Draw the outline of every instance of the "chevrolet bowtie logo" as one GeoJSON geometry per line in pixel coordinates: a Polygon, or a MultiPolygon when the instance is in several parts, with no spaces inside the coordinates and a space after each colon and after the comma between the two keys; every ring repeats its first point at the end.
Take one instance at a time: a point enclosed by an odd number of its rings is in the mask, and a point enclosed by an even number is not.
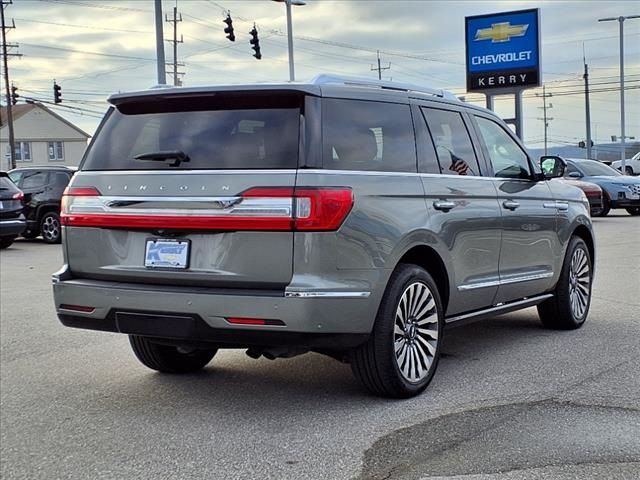
{"type": "Polygon", "coordinates": [[[525,35],[529,25],[525,24],[521,25],[510,25],[510,22],[502,22],[498,23],[492,24],[490,28],[477,29],[475,37],[475,41],[491,39],[492,43],[507,42],[513,37],[521,37],[525,35]]]}

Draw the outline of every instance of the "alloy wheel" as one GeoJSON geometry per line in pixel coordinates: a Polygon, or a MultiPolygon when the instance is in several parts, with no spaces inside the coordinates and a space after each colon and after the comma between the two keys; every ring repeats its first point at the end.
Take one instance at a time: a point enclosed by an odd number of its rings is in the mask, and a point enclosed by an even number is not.
{"type": "Polygon", "coordinates": [[[586,252],[583,249],[579,248],[574,251],[571,261],[569,276],[569,293],[571,308],[572,312],[576,319],[580,319],[584,316],[589,303],[591,277],[589,264],[586,252]]]}
{"type": "Polygon", "coordinates": [[[427,376],[436,355],[438,339],[438,312],[433,295],[427,285],[421,282],[414,282],[409,285],[402,294],[396,310],[393,336],[395,357],[397,365],[403,377],[411,383],[418,383],[427,376]]]}
{"type": "Polygon", "coordinates": [[[59,222],[56,218],[52,216],[48,216],[43,222],[42,227],[42,234],[45,239],[52,241],[58,238],[60,234],[60,226],[59,222]]]}

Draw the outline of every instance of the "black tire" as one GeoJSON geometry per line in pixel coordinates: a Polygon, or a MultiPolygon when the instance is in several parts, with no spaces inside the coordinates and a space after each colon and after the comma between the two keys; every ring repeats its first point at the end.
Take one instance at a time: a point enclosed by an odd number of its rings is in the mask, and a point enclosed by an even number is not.
{"type": "Polygon", "coordinates": [[[5,249],[12,245],[15,239],[15,237],[0,237],[0,249],[5,249]]]}
{"type": "Polygon", "coordinates": [[[40,224],[40,232],[45,243],[52,244],[57,244],[61,242],[61,229],[60,216],[55,212],[47,212],[42,218],[40,224]]]}
{"type": "Polygon", "coordinates": [[[603,217],[607,216],[611,209],[609,199],[605,196],[604,195],[602,203],[602,207],[598,213],[597,214],[598,217],[603,217]]]}
{"type": "Polygon", "coordinates": [[[149,368],[164,373],[187,373],[197,371],[203,368],[210,362],[217,352],[217,348],[207,349],[196,349],[189,351],[181,352],[179,347],[157,343],[149,338],[140,336],[130,335],[129,340],[134,353],[140,362],[149,368]]]}
{"type": "Polygon", "coordinates": [[[569,243],[559,279],[554,292],[554,297],[542,303],[537,307],[540,319],[544,326],[551,329],[568,330],[580,328],[584,324],[589,311],[593,280],[593,271],[592,260],[586,244],[580,237],[573,236],[569,243]],[[582,267],[581,258],[584,258],[587,269],[586,274],[581,275],[582,267]]]}
{"type": "Polygon", "coordinates": [[[37,238],[39,236],[39,232],[37,231],[27,230],[21,234],[22,237],[29,240],[37,238]]]}
{"type": "Polygon", "coordinates": [[[626,210],[629,214],[633,216],[637,216],[640,215],[640,207],[628,207],[630,208],[626,208],[626,210]]]}
{"type": "Polygon", "coordinates": [[[356,378],[373,394],[385,397],[400,398],[408,398],[419,394],[428,386],[436,370],[440,353],[444,322],[442,305],[437,285],[429,274],[421,267],[410,264],[400,264],[392,274],[383,297],[371,334],[367,342],[353,351],[351,355],[351,365],[356,378]],[[413,309],[413,302],[405,303],[404,317],[409,321],[403,323],[402,318],[397,312],[402,309],[401,302],[403,298],[413,298],[416,303],[413,309]],[[416,372],[415,380],[407,379],[407,370],[410,378],[416,372]],[[414,289],[411,297],[406,297],[410,289],[414,289]],[[427,342],[432,346],[426,349],[427,342]]]}

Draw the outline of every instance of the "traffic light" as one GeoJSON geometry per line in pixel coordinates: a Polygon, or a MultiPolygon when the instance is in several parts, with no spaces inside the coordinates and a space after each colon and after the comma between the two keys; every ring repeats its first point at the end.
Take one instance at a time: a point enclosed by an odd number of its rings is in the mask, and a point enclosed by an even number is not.
{"type": "Polygon", "coordinates": [[[234,29],[232,23],[232,19],[229,13],[226,18],[222,21],[228,26],[224,29],[224,33],[227,33],[226,38],[233,42],[235,42],[236,36],[235,38],[234,29]]]}
{"type": "Polygon", "coordinates": [[[249,42],[252,46],[252,49],[256,52],[252,55],[257,59],[260,60],[262,57],[259,43],[258,32],[256,29],[255,24],[254,26],[250,32],[251,38],[249,42]]]}
{"type": "Polygon", "coordinates": [[[54,103],[57,104],[62,102],[61,93],[61,86],[60,86],[54,81],[53,87],[54,97],[54,103]]]}
{"type": "Polygon", "coordinates": [[[16,105],[17,103],[17,99],[18,99],[20,95],[17,92],[18,88],[16,86],[12,85],[11,88],[11,99],[12,105],[16,105]]]}

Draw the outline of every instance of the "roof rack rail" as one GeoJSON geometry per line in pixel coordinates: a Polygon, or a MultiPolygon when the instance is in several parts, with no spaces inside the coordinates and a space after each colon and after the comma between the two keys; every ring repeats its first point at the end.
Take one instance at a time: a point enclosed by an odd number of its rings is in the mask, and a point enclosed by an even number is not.
{"type": "Polygon", "coordinates": [[[315,77],[311,83],[315,85],[320,85],[335,84],[385,89],[398,91],[423,93],[451,100],[460,101],[452,92],[440,89],[436,89],[410,84],[387,81],[355,77],[334,75],[322,74],[315,77]]]}

